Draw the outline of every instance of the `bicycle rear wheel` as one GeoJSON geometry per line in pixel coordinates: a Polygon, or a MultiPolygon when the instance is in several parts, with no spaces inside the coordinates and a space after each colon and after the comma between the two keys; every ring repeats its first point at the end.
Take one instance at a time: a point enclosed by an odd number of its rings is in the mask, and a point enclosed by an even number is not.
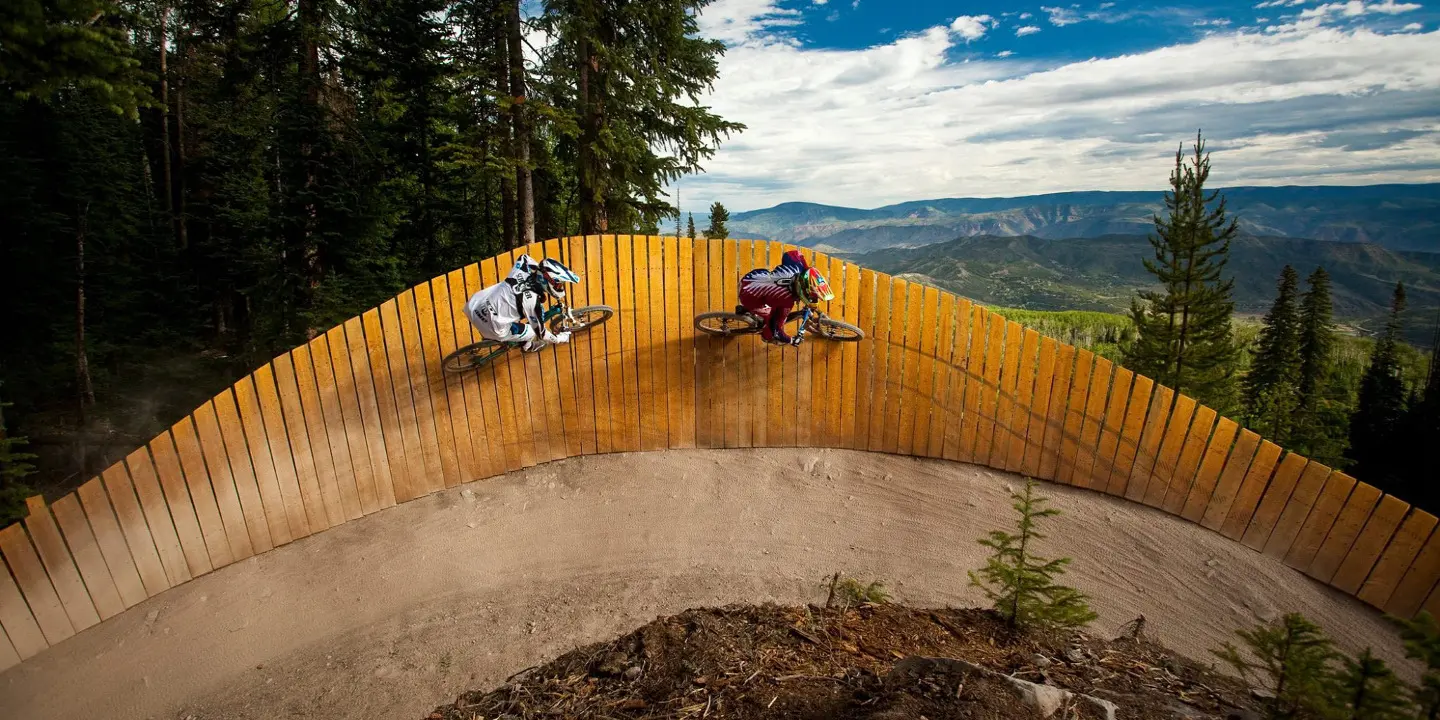
{"type": "Polygon", "coordinates": [[[455,374],[479,368],[508,352],[513,346],[509,344],[493,340],[483,340],[483,341],[465,346],[446,356],[442,361],[442,368],[445,373],[455,374]]]}
{"type": "Polygon", "coordinates": [[[695,326],[697,330],[713,336],[726,337],[754,333],[761,329],[761,323],[759,319],[750,315],[743,315],[727,312],[712,312],[698,315],[695,320],[695,326]]]}
{"type": "Polygon", "coordinates": [[[585,331],[609,320],[614,314],[613,308],[601,305],[583,307],[570,310],[568,314],[562,313],[552,318],[549,323],[552,332],[558,333],[563,332],[575,333],[585,331]]]}

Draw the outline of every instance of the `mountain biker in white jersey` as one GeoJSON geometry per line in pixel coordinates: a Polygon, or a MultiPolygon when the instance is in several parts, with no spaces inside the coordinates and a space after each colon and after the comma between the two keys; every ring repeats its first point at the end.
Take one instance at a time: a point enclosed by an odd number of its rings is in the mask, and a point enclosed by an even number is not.
{"type": "Polygon", "coordinates": [[[500,342],[523,343],[524,352],[535,352],[550,344],[569,342],[570,332],[554,333],[544,323],[544,301],[548,297],[561,302],[565,297],[565,284],[580,282],[579,276],[557,260],[547,258],[538,263],[527,254],[520,256],[505,279],[474,294],[466,304],[466,316],[482,337],[500,342]]]}

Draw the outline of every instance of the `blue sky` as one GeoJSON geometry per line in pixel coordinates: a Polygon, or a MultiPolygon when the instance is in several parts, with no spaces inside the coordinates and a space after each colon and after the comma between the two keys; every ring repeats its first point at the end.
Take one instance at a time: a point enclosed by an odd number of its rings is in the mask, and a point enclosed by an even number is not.
{"type": "Polygon", "coordinates": [[[724,144],[703,175],[682,180],[680,203],[689,211],[719,200],[737,211],[797,200],[866,207],[933,197],[1001,196],[1084,189],[1163,188],[1176,146],[1203,127],[1214,155],[1214,181],[1220,184],[1354,184],[1440,181],[1440,0],[1253,0],[1249,2],[1094,2],[1090,3],[904,2],[870,0],[714,0],[700,16],[701,33],[727,44],[719,82],[702,102],[750,128],[724,144]]]}

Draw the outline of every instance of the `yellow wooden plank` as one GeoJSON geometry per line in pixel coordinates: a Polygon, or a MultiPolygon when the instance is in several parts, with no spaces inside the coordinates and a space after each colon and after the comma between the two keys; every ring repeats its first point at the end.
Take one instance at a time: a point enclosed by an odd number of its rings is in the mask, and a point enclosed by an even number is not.
{"type": "MultiPolygon", "coordinates": [[[[97,624],[100,620],[95,601],[93,601],[71,553],[41,496],[31,496],[26,502],[28,513],[24,523],[34,547],[38,552],[43,566],[72,626],[77,632],[97,624]]],[[[118,606],[119,602],[118,591],[114,598],[118,606]]]]}
{"type": "Polygon", "coordinates": [[[890,303],[892,328],[890,334],[890,346],[884,378],[886,395],[882,413],[878,418],[883,431],[882,436],[881,450],[890,453],[898,453],[900,437],[900,417],[907,393],[905,384],[904,367],[907,358],[906,335],[916,332],[909,322],[910,283],[898,278],[892,279],[890,303]]]}
{"type": "Polygon", "coordinates": [[[1187,395],[1178,394],[1166,425],[1165,434],[1148,484],[1144,503],[1157,508],[1163,507],[1166,495],[1169,491],[1170,483],[1179,469],[1180,459],[1196,408],[1196,401],[1187,395]]]}
{"type": "Polygon", "coordinates": [[[1181,514],[1193,485],[1217,419],[1217,413],[1209,407],[1199,405],[1195,412],[1177,463],[1176,472],[1172,475],[1162,506],[1166,512],[1173,514],[1181,514]]]}
{"type": "Polygon", "coordinates": [[[231,391],[227,390],[215,396],[212,400],[224,447],[252,546],[256,553],[267,552],[274,547],[269,526],[269,517],[260,494],[259,484],[239,419],[238,409],[231,391]]]}
{"type": "Polygon", "coordinates": [[[1060,483],[1071,484],[1074,478],[1074,472],[1078,457],[1082,431],[1086,414],[1086,403],[1090,387],[1090,382],[1095,370],[1096,357],[1088,349],[1077,349],[1069,395],[1065,403],[1058,464],[1055,481],[1060,483]]]}
{"type": "Polygon", "coordinates": [[[328,525],[335,526],[345,522],[346,518],[337,477],[336,456],[345,452],[344,446],[336,447],[331,438],[332,429],[325,415],[322,399],[315,375],[315,366],[310,345],[303,345],[291,350],[291,359],[301,407],[309,441],[322,503],[328,525]]]}
{"type": "MultiPolygon", "coordinates": [[[[707,334],[694,331],[694,402],[696,447],[714,447],[713,437],[715,424],[714,417],[713,366],[719,342],[707,334]]],[[[693,304],[693,313],[684,321],[693,325],[696,317],[701,313],[716,311],[716,303],[712,303],[710,293],[710,279],[712,272],[709,257],[709,242],[702,238],[693,242],[691,256],[693,304]]]]}
{"type": "Polygon", "coordinates": [[[1262,551],[1289,499],[1308,461],[1295,453],[1288,453],[1281,462],[1265,491],[1246,529],[1241,541],[1254,550],[1262,551]]]}
{"type": "Polygon", "coordinates": [[[611,372],[612,391],[618,391],[612,399],[612,425],[616,439],[616,451],[639,451],[638,379],[635,352],[635,307],[633,273],[634,242],[632,236],[622,235],[614,239],[614,251],[606,256],[606,271],[613,274],[614,288],[607,286],[607,303],[616,309],[616,315],[612,322],[615,326],[609,340],[613,343],[608,347],[611,372]]]}
{"type": "MultiPolygon", "coordinates": [[[[546,387],[540,353],[522,353],[516,356],[516,374],[523,368],[525,380],[522,387],[516,389],[527,398],[526,405],[530,423],[530,433],[533,443],[535,462],[544,462],[555,458],[549,419],[550,404],[546,399],[546,387]]],[[[535,245],[528,245],[514,252],[517,257],[522,253],[538,259],[544,253],[535,245]]],[[[512,264],[514,260],[508,260],[501,268],[502,273],[512,264]]],[[[515,399],[518,404],[522,395],[516,394],[515,399]]],[[[550,352],[545,352],[546,357],[550,358],[550,352]]]]}
{"type": "Polygon", "coordinates": [[[297,473],[297,483],[310,534],[331,527],[330,517],[324,503],[319,476],[317,453],[328,455],[328,444],[322,432],[318,432],[317,445],[312,445],[305,415],[305,404],[301,399],[294,355],[286,354],[275,358],[272,362],[281,412],[292,452],[294,465],[297,473]]]}
{"type": "Polygon", "coordinates": [[[1220,418],[1206,450],[1199,470],[1181,512],[1182,517],[1192,522],[1200,522],[1212,498],[1239,429],[1238,424],[1228,418],[1220,418]]]}
{"type": "Polygon", "coordinates": [[[1356,595],[1361,600],[1377,608],[1384,608],[1407,570],[1418,555],[1437,523],[1436,516],[1422,510],[1415,509],[1410,512],[1385,548],[1356,595]]]}
{"type": "MultiPolygon", "coordinates": [[[[535,357],[541,366],[542,388],[547,416],[547,425],[550,435],[550,459],[555,460],[570,456],[569,450],[571,441],[568,436],[564,412],[566,407],[573,406],[573,368],[570,364],[572,348],[566,343],[557,345],[535,357]]],[[[563,261],[560,244],[555,238],[543,242],[543,256],[563,261]]],[[[574,454],[579,454],[578,447],[574,454]]]]}
{"type": "Polygon", "coordinates": [[[1358,483],[1340,513],[1306,573],[1319,581],[1330,583],[1353,546],[1362,529],[1375,511],[1382,494],[1378,489],[1364,483],[1358,483]]]}
{"type": "Polygon", "coordinates": [[[994,436],[987,464],[998,469],[1006,468],[1010,449],[1016,438],[1015,425],[1015,398],[1017,391],[1019,367],[1024,328],[1017,323],[1005,321],[1003,327],[1004,345],[1001,358],[1001,372],[997,379],[997,394],[994,436]]]}
{"type": "MultiPolygon", "coordinates": [[[[455,309],[450,286],[450,274],[432,278],[428,285],[432,305],[430,313],[435,330],[433,337],[428,330],[421,332],[427,343],[427,354],[433,347],[434,355],[428,358],[427,366],[432,394],[436,397],[437,409],[442,403],[446,411],[437,415],[437,427],[442,425],[448,428],[455,458],[457,483],[473,481],[483,476],[483,469],[476,458],[466,402],[466,395],[463,377],[444,373],[443,358],[458,348],[454,318],[455,309]]],[[[431,322],[424,322],[421,327],[428,328],[431,322]]],[[[362,501],[365,487],[361,483],[362,501]]]]}
{"type": "Polygon", "coordinates": [[[1057,479],[1060,463],[1060,452],[1065,433],[1065,424],[1067,408],[1075,375],[1077,348],[1067,344],[1057,344],[1052,382],[1047,412],[1045,420],[1045,429],[1037,477],[1053,481],[1057,479]]]}
{"type": "MultiPolygon", "coordinates": [[[[697,354],[697,334],[694,327],[694,317],[699,312],[696,307],[697,290],[696,285],[700,280],[699,274],[692,272],[698,245],[692,238],[685,238],[678,241],[678,296],[679,312],[677,320],[681,341],[681,353],[677,360],[680,373],[679,386],[676,391],[680,393],[682,401],[682,411],[677,440],[672,444],[679,448],[693,448],[698,446],[697,378],[696,373],[699,360],[697,354]]],[[[673,312],[675,308],[672,304],[669,311],[673,312]]],[[[678,429],[672,425],[672,432],[678,429]]]]}
{"type": "Polygon", "coordinates": [[[1039,334],[1032,329],[1021,327],[1022,337],[1016,363],[1016,381],[1013,393],[1013,403],[1011,407],[1009,442],[1004,463],[1005,470],[1018,473],[1023,463],[1033,404],[1034,381],[1038,360],[1039,334]]]}
{"type": "Polygon", "coordinates": [[[639,449],[647,451],[663,448],[658,419],[664,408],[664,398],[658,390],[664,386],[656,380],[652,335],[654,323],[651,313],[651,285],[654,280],[653,274],[661,269],[651,267],[650,237],[638,235],[632,238],[631,255],[620,260],[630,260],[634,285],[634,354],[636,367],[636,393],[639,422],[639,449]]]}
{"type": "Polygon", "coordinates": [[[170,585],[128,473],[122,460],[114,464],[102,473],[102,485],[106,490],[134,564],[137,570],[146,594],[152,596],[169,589],[170,585]]]}
{"type": "Polygon", "coordinates": [[[1116,496],[1123,496],[1127,493],[1131,473],[1135,464],[1144,427],[1144,420],[1150,404],[1154,386],[1152,380],[1145,376],[1134,375],[1131,382],[1131,388],[1115,451],[1114,459],[1107,483],[1106,493],[1116,496]]]}
{"type": "MultiPolygon", "coordinates": [[[[592,367],[593,343],[602,330],[596,328],[576,335],[571,339],[570,348],[574,402],[571,412],[574,416],[579,454],[587,455],[596,453],[595,390],[592,367]]],[[[569,292],[571,306],[576,308],[597,304],[590,296],[585,240],[582,236],[566,238],[566,265],[581,276],[581,282],[574,284],[569,292]]],[[[472,409],[472,424],[476,412],[472,409]]],[[[571,434],[567,428],[567,440],[571,434]]]]}
{"type": "MultiPolygon", "coordinates": [[[[472,457],[480,477],[492,477],[506,472],[506,462],[502,434],[493,411],[496,405],[493,383],[494,369],[493,365],[461,374],[459,378],[467,420],[472,457]]],[[[480,289],[478,263],[473,263],[451,273],[448,278],[454,341],[457,348],[476,343],[483,339],[468,318],[466,308],[469,298],[480,289]]]]}
{"type": "Polygon", "coordinates": [[[355,469],[345,423],[339,400],[340,390],[337,386],[336,373],[330,357],[328,336],[322,335],[316,337],[306,346],[318,401],[320,424],[330,450],[328,457],[334,474],[327,482],[322,472],[322,489],[326,491],[328,498],[337,498],[341,514],[339,522],[357,518],[361,516],[355,469]]]}
{"type": "Polygon", "coordinates": [[[186,482],[171,434],[167,431],[157,436],[148,446],[153,459],[155,470],[159,479],[169,513],[175,524],[176,531],[189,573],[193,577],[209,572],[212,568],[209,552],[186,482]]]}
{"type": "MultiPolygon", "coordinates": [[[[814,410],[814,401],[823,394],[823,376],[818,373],[817,362],[819,342],[806,342],[790,354],[797,358],[794,413],[797,432],[797,444],[801,446],[814,446],[819,438],[818,415],[814,410]]],[[[813,265],[815,253],[807,249],[799,249],[813,265]]]]}
{"type": "MultiPolygon", "coordinates": [[[[14,578],[47,643],[52,645],[72,636],[75,632],[66,611],[29,539],[20,524],[13,524],[0,531],[0,551],[14,578]]],[[[11,632],[7,622],[7,635],[11,632]]]]}
{"type": "MultiPolygon", "coordinates": [[[[772,361],[779,366],[783,364],[783,352],[771,352],[776,349],[750,338],[741,345],[745,371],[748,381],[741,392],[750,429],[750,446],[765,447],[773,444],[769,436],[768,407],[771,393],[769,367],[772,361]]],[[[769,244],[763,241],[746,242],[750,245],[750,268],[740,267],[741,275],[751,269],[768,265],[769,244]]]]}
{"type": "MultiPolygon", "coordinates": [[[[493,387],[494,401],[501,424],[500,438],[503,444],[506,467],[510,472],[534,464],[533,439],[529,431],[528,400],[524,386],[525,378],[523,364],[514,360],[514,350],[509,355],[496,358],[480,371],[481,383],[493,387]],[[493,373],[493,381],[486,381],[493,373]],[[517,396],[522,404],[516,405],[517,396]]],[[[502,264],[502,260],[510,258],[509,254],[483,261],[479,264],[480,284],[476,291],[489,287],[501,281],[502,273],[508,273],[514,259],[502,264]]],[[[410,451],[407,444],[407,456],[410,451]]]]}
{"type": "MultiPolygon", "coordinates": [[[[68,494],[56,500],[52,509],[64,537],[64,542],[71,551],[87,592],[99,619],[107,619],[123,611],[125,607],[99,547],[78,500],[74,494],[68,494]]],[[[57,576],[52,571],[51,575],[54,580],[57,576]]]]}
{"type": "Polygon", "coordinates": [[[1383,612],[1405,618],[1412,617],[1427,599],[1440,578],[1440,530],[1431,533],[1420,551],[1404,572],[1397,586],[1383,606],[1383,612]]]}
{"type": "MultiPolygon", "coordinates": [[[[565,457],[566,450],[556,365],[556,349],[552,347],[542,352],[523,356],[531,383],[530,396],[538,405],[531,410],[540,431],[537,437],[537,452],[540,460],[557,460],[565,457]]],[[[551,248],[545,243],[534,243],[526,246],[525,251],[537,259],[550,256],[551,248]]],[[[558,246],[554,251],[558,256],[558,246]]]]}
{"type": "Polygon", "coordinates": [[[967,412],[967,386],[969,382],[972,362],[978,362],[972,354],[974,307],[969,298],[957,297],[954,320],[953,341],[950,363],[950,377],[944,404],[946,412],[946,428],[942,457],[954,461],[963,461],[968,451],[964,443],[967,412]]]}
{"type": "MultiPolygon", "coordinates": [[[[927,325],[924,321],[926,303],[928,298],[923,285],[912,283],[907,286],[906,301],[906,316],[901,374],[900,413],[898,419],[896,452],[912,456],[917,419],[917,408],[922,401],[919,392],[919,382],[925,334],[933,336],[936,329],[933,321],[927,325]]],[[[927,397],[922,400],[928,405],[932,400],[927,397]]]]}
{"type": "MultiPolygon", "coordinates": [[[[435,408],[427,368],[426,350],[421,330],[416,288],[400,293],[396,300],[399,324],[399,340],[402,344],[413,405],[414,420],[420,443],[420,456],[424,469],[419,484],[411,488],[419,495],[427,494],[444,488],[452,477],[458,477],[451,452],[443,451],[435,420],[439,415],[435,408]]],[[[516,419],[522,426],[522,438],[528,430],[528,413],[516,419]]],[[[533,457],[533,439],[525,447],[530,448],[533,457]]]]}
{"type": "MultiPolygon", "coordinates": [[[[817,353],[823,349],[825,368],[825,404],[824,419],[826,423],[825,446],[830,447],[843,447],[844,425],[845,416],[841,409],[844,384],[844,358],[846,349],[851,343],[827,341],[818,344],[817,353]]],[[[836,299],[825,303],[824,310],[829,316],[844,319],[846,295],[844,262],[838,258],[816,253],[818,257],[824,258],[829,265],[828,270],[821,267],[832,287],[836,299]]],[[[923,445],[924,437],[917,435],[915,443],[923,445]]],[[[929,332],[934,332],[932,323],[929,332]]],[[[928,422],[924,426],[928,433],[928,422]]],[[[930,398],[926,398],[926,408],[930,398]]]]}
{"type": "MultiPolygon", "coordinates": [[[[192,579],[192,574],[178,536],[176,527],[147,449],[143,447],[132,452],[125,460],[166,576],[169,585],[174,586],[192,579]]],[[[190,521],[194,523],[193,510],[190,510],[190,521]]]]}
{"type": "Polygon", "coordinates": [[[1057,343],[1053,338],[1041,337],[1039,343],[1039,356],[1032,395],[1027,412],[1028,418],[1025,448],[1020,470],[1022,474],[1033,477],[1039,475],[1050,406],[1050,399],[1055,376],[1057,357],[1057,343]]]}
{"type": "MultiPolygon", "coordinates": [[[[871,342],[867,337],[858,343],[850,342],[842,344],[840,364],[841,371],[840,392],[835,395],[836,402],[833,411],[839,415],[840,431],[837,443],[839,447],[852,448],[856,446],[856,415],[853,411],[856,396],[858,364],[860,351],[859,344],[871,342]]],[[[840,299],[841,319],[859,326],[860,318],[861,276],[859,266],[847,262],[843,267],[843,295],[840,299]]],[[[943,428],[942,423],[932,420],[930,455],[939,455],[943,428]]],[[[947,325],[941,328],[942,332],[948,329],[947,325]]],[[[931,417],[939,418],[938,414],[931,417]]]]}
{"type": "Polygon", "coordinates": [[[853,438],[850,447],[860,450],[868,449],[871,432],[871,389],[873,384],[876,343],[876,273],[869,269],[857,267],[858,273],[854,294],[857,300],[857,323],[865,334],[865,339],[855,345],[855,385],[853,403],[847,406],[853,417],[853,438]]]}
{"type": "Polygon", "coordinates": [[[1227,458],[1213,492],[1207,503],[1203,516],[1199,522],[1203,526],[1219,532],[1240,490],[1243,481],[1261,441],[1257,433],[1244,429],[1240,429],[1234,447],[1227,458]]]}
{"type": "Polygon", "coordinates": [[[255,555],[255,550],[228,459],[212,402],[207,402],[199,407],[192,415],[198,435],[199,445],[208,473],[209,482],[215,498],[232,556],[236,561],[255,555]]]}
{"type": "Polygon", "coordinates": [[[1320,463],[1313,461],[1307,464],[1265,543],[1264,551],[1273,557],[1283,559],[1293,544],[1328,478],[1332,473],[1331,469],[1320,463]]]}
{"type": "Polygon", "coordinates": [[[660,359],[664,367],[666,382],[660,395],[666,406],[666,448],[683,448],[682,431],[685,415],[685,393],[687,377],[681,369],[681,359],[691,360],[691,356],[684,354],[685,339],[682,333],[680,319],[685,312],[681,306],[689,291],[680,285],[679,241],[677,237],[667,236],[658,239],[664,294],[657,298],[653,296],[652,315],[663,320],[663,331],[660,344],[664,349],[660,359]]]}
{"type": "Polygon", "coordinates": [[[179,458],[184,478],[203,536],[211,567],[218,568],[229,564],[236,559],[229,540],[212,487],[192,418],[186,417],[171,427],[171,433],[179,458]]]}
{"type": "MultiPolygon", "coordinates": [[[[360,514],[369,514],[379,509],[375,478],[376,472],[359,404],[358,378],[369,378],[369,373],[363,369],[367,363],[363,354],[356,358],[351,357],[344,323],[327,330],[326,337],[343,423],[353,474],[353,484],[360,514]],[[358,373],[354,364],[357,359],[363,368],[358,373]]],[[[380,465],[384,465],[382,451],[380,465]]]]}
{"type": "Polygon", "coordinates": [[[1129,401],[1133,393],[1134,375],[1132,371],[1116,365],[1103,420],[1101,427],[1096,459],[1089,487],[1098,491],[1119,495],[1124,491],[1110,492],[1109,482],[1114,475],[1116,462],[1119,458],[1120,439],[1124,429],[1125,416],[1129,401]]]}
{"type": "MultiPolygon", "coordinates": [[[[787,381],[786,363],[793,365],[796,361],[796,353],[784,352],[769,352],[767,347],[766,380],[768,394],[766,398],[765,434],[766,440],[771,446],[794,446],[797,431],[794,410],[795,385],[787,381]]],[[[779,243],[770,243],[763,257],[756,258],[757,262],[767,267],[779,266],[783,252],[783,246],[779,243]]]]}
{"type": "Polygon", "coordinates": [[[1136,458],[1132,466],[1125,494],[1126,498],[1136,502],[1143,502],[1149,491],[1149,484],[1160,453],[1160,447],[1165,434],[1166,420],[1173,409],[1175,396],[1173,390],[1162,385],[1154,385],[1149,406],[1140,439],[1137,445],[1136,458]]]}
{"type": "MultiPolygon", "coordinates": [[[[294,538],[290,528],[287,507],[265,425],[254,374],[241,379],[233,386],[239,430],[238,439],[243,443],[251,461],[265,516],[272,547],[286,544],[294,538]]],[[[153,532],[163,560],[165,555],[160,534],[153,532]]],[[[154,531],[156,518],[147,509],[146,516],[154,531]]],[[[266,372],[265,381],[269,382],[269,365],[262,368],[266,372]]],[[[138,492],[141,478],[136,477],[138,492]]]]}
{"type": "Polygon", "coordinates": [[[390,465],[395,503],[401,503],[423,494],[426,483],[422,449],[415,414],[404,345],[401,335],[397,300],[391,299],[381,304],[377,310],[362,316],[368,353],[376,386],[387,450],[387,461],[390,465]]]}
{"type": "Polygon", "coordinates": [[[392,506],[394,502],[393,477],[385,443],[383,425],[364,329],[364,320],[360,317],[354,317],[343,323],[343,337],[350,360],[352,376],[356,391],[358,410],[362,426],[365,448],[372,474],[372,481],[368,488],[361,488],[362,512],[370,512],[392,506]]]}
{"type": "Polygon", "coordinates": [[[885,430],[884,411],[886,404],[888,361],[892,346],[890,335],[892,329],[900,325],[892,316],[891,302],[894,295],[895,280],[890,276],[877,273],[874,291],[874,336],[867,406],[869,411],[865,423],[868,430],[867,450],[878,451],[884,446],[884,434],[885,430]]]}
{"type": "Polygon", "coordinates": [[[975,463],[989,466],[998,435],[996,422],[1006,331],[1006,321],[1000,315],[985,311],[986,316],[985,364],[982,378],[978,412],[977,436],[975,450],[975,463]]]}
{"type": "MultiPolygon", "coordinates": [[[[735,384],[732,391],[735,402],[734,408],[739,429],[736,442],[738,447],[752,447],[763,444],[766,432],[756,427],[758,410],[767,406],[768,375],[762,365],[764,352],[769,349],[752,336],[735,343],[735,384]]],[[[768,252],[767,243],[748,240],[736,240],[736,261],[730,280],[736,291],[735,303],[739,303],[738,292],[740,278],[749,271],[765,264],[768,252]]],[[[814,414],[812,426],[817,440],[820,436],[819,422],[823,421],[823,395],[810,392],[814,414]]],[[[812,380],[823,387],[823,366],[817,363],[812,380]]]]}
{"type": "Polygon", "coordinates": [[[592,375],[596,385],[594,395],[596,414],[597,452],[605,453],[619,451],[619,423],[623,409],[620,387],[622,380],[618,363],[612,360],[612,352],[618,353],[619,333],[619,321],[616,295],[618,283],[614,266],[615,247],[613,237],[588,236],[586,240],[586,256],[590,279],[588,288],[592,301],[609,306],[618,313],[616,318],[594,329],[598,332],[592,346],[592,375]]]}
{"type": "Polygon", "coordinates": [[[147,591],[123,531],[100,479],[93,478],[80,486],[77,491],[88,520],[121,598],[127,609],[146,599],[147,591]]]}
{"type": "MultiPolygon", "coordinates": [[[[1303,571],[1309,568],[1355,485],[1357,481],[1342,472],[1331,472],[1325,481],[1323,487],[1298,532],[1284,554],[1284,560],[1287,565],[1303,571]]],[[[1271,542],[1278,544],[1276,533],[1272,533],[1271,542]]]]}
{"type": "Polygon", "coordinates": [[[673,309],[679,292],[670,276],[665,240],[658,236],[649,236],[648,243],[650,340],[646,349],[650,356],[655,425],[651,428],[653,448],[671,448],[671,430],[672,410],[678,410],[678,376],[671,373],[671,361],[678,353],[678,336],[673,342],[667,337],[675,334],[670,331],[667,310],[673,309]]]}
{"type": "MultiPolygon", "coordinates": [[[[420,338],[420,347],[418,383],[412,383],[412,389],[424,387],[425,391],[417,394],[417,411],[428,401],[430,410],[428,426],[435,436],[441,464],[443,487],[453,487],[461,481],[461,466],[459,453],[456,445],[453,418],[450,412],[444,375],[440,364],[442,359],[439,343],[435,305],[430,283],[421,283],[412,289],[415,305],[415,326],[420,338]]],[[[402,302],[402,332],[406,330],[404,307],[402,302]]],[[[410,367],[412,373],[416,372],[417,366],[413,363],[410,367]]],[[[427,436],[422,429],[422,444],[427,436]]],[[[535,415],[536,408],[532,408],[532,419],[535,415]]],[[[422,420],[422,428],[426,426],[426,420],[422,420]]],[[[409,348],[407,336],[407,353],[409,348]]]]}
{"type": "MultiPolygon", "coordinates": [[[[264,445],[272,460],[289,530],[292,540],[308,536],[311,530],[301,491],[299,470],[301,450],[293,445],[286,424],[275,373],[274,363],[262,366],[253,373],[252,378],[264,433],[250,437],[252,443],[259,441],[264,445]]],[[[306,447],[304,461],[308,463],[308,447],[306,447]]]]}
{"type": "Polygon", "coordinates": [[[978,443],[982,398],[988,390],[984,385],[985,364],[987,355],[988,324],[992,318],[980,305],[974,304],[971,308],[969,333],[970,339],[968,348],[961,430],[961,442],[960,457],[963,462],[981,463],[986,458],[978,443]]]}
{"type": "MultiPolygon", "coordinates": [[[[1080,430],[1075,466],[1070,479],[1071,484],[1085,488],[1096,489],[1097,455],[1113,377],[1114,366],[1108,359],[1097,356],[1091,372],[1090,385],[1086,395],[1083,423],[1080,430]]],[[[1102,466],[1108,481],[1108,467],[1102,466]]]]}
{"type": "MultiPolygon", "coordinates": [[[[717,349],[717,359],[720,365],[716,369],[718,384],[716,391],[720,396],[716,403],[718,412],[719,432],[716,439],[719,447],[732,448],[739,446],[740,421],[738,416],[740,409],[739,390],[740,386],[738,362],[740,339],[728,338],[721,341],[717,349]]],[[[721,292],[721,308],[731,312],[738,302],[738,244],[732,240],[716,241],[719,247],[712,247],[712,252],[720,261],[721,272],[718,278],[712,277],[712,296],[717,287],[721,292]]]]}
{"type": "Polygon", "coordinates": [[[1220,527],[1220,533],[1234,540],[1240,540],[1246,531],[1271,477],[1281,458],[1282,449],[1268,441],[1261,440],[1258,449],[1248,467],[1228,511],[1225,515],[1220,527]]]}
{"type": "Polygon", "coordinates": [[[953,373],[954,336],[955,332],[955,295],[941,291],[937,311],[938,329],[933,364],[932,391],[925,398],[929,406],[929,429],[925,455],[934,458],[943,457],[945,448],[945,435],[952,416],[949,406],[950,381],[953,373]]]}
{"type": "Polygon", "coordinates": [[[49,644],[19,588],[8,570],[0,563],[0,629],[4,630],[18,657],[23,660],[32,657],[47,648],[49,644]]]}

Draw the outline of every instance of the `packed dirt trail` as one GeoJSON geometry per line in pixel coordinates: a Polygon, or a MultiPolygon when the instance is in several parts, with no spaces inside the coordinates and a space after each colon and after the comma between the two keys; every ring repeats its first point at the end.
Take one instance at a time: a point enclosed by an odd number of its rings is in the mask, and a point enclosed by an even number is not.
{"type": "MultiPolygon", "coordinates": [[[[1007,490],[1022,481],[1016,476],[967,465],[849,451],[785,449],[675,451],[576,458],[441,492],[350,523],[229,567],[164,593],[0,675],[0,715],[12,718],[418,718],[466,689],[484,688],[580,645],[611,638],[661,615],[732,602],[823,602],[825,579],[834,571],[887,582],[897,600],[920,605],[976,605],[982,600],[965,575],[984,561],[977,537],[1013,522],[1007,490]]],[[[1391,663],[1405,663],[1395,635],[1377,612],[1217,534],[1160,512],[1088,491],[1041,485],[1063,515],[1048,521],[1042,554],[1075,558],[1067,580],[1093,596],[1097,634],[1109,635],[1139,614],[1147,617],[1147,633],[1179,652],[1202,660],[1237,628],[1293,609],[1321,623],[1346,650],[1371,645],[1391,663]]]]}

